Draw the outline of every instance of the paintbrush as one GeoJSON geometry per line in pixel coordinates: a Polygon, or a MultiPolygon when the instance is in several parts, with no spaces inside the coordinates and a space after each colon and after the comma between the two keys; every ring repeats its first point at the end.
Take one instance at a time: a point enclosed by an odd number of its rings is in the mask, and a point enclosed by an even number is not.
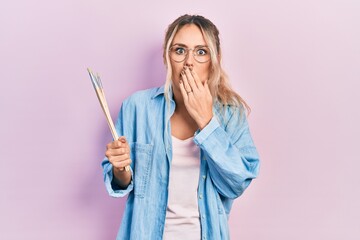
{"type": "MultiPolygon", "coordinates": [[[[118,140],[119,138],[112,120],[110,113],[105,96],[105,94],[100,77],[97,73],[96,76],[89,68],[87,69],[89,74],[95,91],[102,109],[106,117],[107,122],[114,140],[118,140]]],[[[124,170],[129,171],[129,166],[126,166],[124,170]]]]}

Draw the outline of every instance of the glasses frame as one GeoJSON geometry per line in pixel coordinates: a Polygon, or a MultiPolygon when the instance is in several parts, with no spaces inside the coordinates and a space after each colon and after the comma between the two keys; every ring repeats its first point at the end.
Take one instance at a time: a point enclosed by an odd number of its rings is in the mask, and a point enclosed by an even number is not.
{"type": "Polygon", "coordinates": [[[210,61],[211,59],[212,52],[210,48],[207,46],[198,46],[194,48],[188,48],[184,46],[180,45],[174,45],[169,48],[168,53],[170,59],[178,63],[184,62],[188,57],[189,56],[189,52],[192,51],[193,59],[199,63],[206,63],[210,61]],[[171,50],[175,47],[180,47],[185,49],[186,53],[183,60],[179,61],[175,60],[171,57],[171,50]],[[208,53],[209,51],[210,58],[206,61],[202,62],[197,59],[197,58],[195,57],[199,55],[196,55],[194,50],[198,49],[202,49],[200,48],[205,48],[209,50],[208,53]]]}

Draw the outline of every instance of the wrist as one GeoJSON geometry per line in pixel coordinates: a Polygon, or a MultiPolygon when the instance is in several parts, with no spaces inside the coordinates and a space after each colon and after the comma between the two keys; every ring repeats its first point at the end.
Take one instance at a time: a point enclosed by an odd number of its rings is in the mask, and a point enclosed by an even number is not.
{"type": "Polygon", "coordinates": [[[204,119],[198,123],[198,126],[200,130],[201,130],[207,126],[213,117],[213,114],[210,115],[210,116],[204,119]]]}
{"type": "Polygon", "coordinates": [[[131,175],[130,171],[125,171],[125,168],[117,168],[113,166],[112,170],[113,174],[113,181],[114,181],[120,186],[127,186],[129,183],[131,179],[131,175]]]}
{"type": "Polygon", "coordinates": [[[116,167],[113,166],[113,174],[117,176],[122,175],[126,172],[125,169],[125,167],[120,168],[116,167]]]}

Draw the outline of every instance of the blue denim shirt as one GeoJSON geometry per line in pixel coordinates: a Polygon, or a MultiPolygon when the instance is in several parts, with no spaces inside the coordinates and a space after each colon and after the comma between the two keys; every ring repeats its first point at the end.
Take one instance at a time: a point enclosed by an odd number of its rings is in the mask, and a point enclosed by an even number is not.
{"type": "MultiPolygon", "coordinates": [[[[167,208],[169,175],[172,157],[172,148],[170,118],[176,107],[171,95],[170,105],[166,103],[163,87],[136,92],[123,102],[117,121],[116,126],[119,136],[125,136],[130,144],[132,164],[130,169],[132,176],[132,181],[126,189],[121,189],[113,183],[112,166],[106,157],[102,163],[105,185],[109,194],[114,197],[128,196],[122,222],[117,236],[117,240],[134,239],[156,240],[162,239],[167,208]]],[[[259,167],[259,157],[251,137],[245,114],[240,114],[240,109],[228,106],[224,109],[220,109],[220,104],[213,104],[214,117],[205,128],[195,133],[194,141],[200,149],[200,174],[197,193],[202,239],[229,239],[228,218],[231,208],[234,199],[240,196],[248,186],[253,178],[258,175],[259,167]]]]}

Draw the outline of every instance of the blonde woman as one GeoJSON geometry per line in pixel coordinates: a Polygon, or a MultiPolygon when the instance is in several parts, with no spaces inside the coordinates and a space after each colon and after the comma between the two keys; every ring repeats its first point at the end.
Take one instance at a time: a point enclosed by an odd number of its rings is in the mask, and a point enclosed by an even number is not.
{"type": "Polygon", "coordinates": [[[259,158],[251,136],[246,118],[246,112],[249,108],[239,95],[230,88],[227,77],[221,67],[221,53],[218,28],[209,20],[199,15],[183,15],[170,24],[165,35],[163,58],[167,69],[165,86],[136,92],[123,102],[116,125],[120,138],[107,145],[106,157],[102,163],[105,185],[110,195],[116,197],[128,196],[127,202],[117,239],[169,239],[174,240],[229,239],[228,218],[233,200],[241,195],[258,173],[259,169],[259,158]],[[130,165],[130,171],[125,171],[124,167],[130,165]]]}

